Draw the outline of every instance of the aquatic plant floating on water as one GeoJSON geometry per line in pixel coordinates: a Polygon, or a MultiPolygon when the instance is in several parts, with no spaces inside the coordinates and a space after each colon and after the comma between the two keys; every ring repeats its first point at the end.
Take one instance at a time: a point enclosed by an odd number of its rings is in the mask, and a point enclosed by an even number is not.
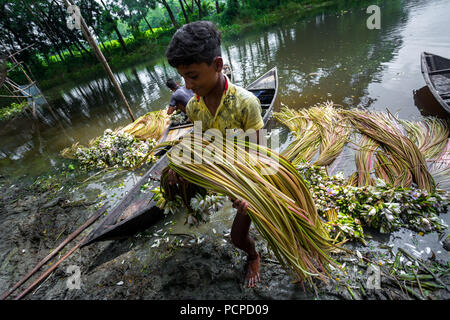
{"type": "Polygon", "coordinates": [[[335,263],[328,255],[335,248],[328,235],[327,231],[316,210],[313,200],[305,183],[295,168],[285,159],[267,148],[238,140],[235,145],[236,151],[234,160],[226,157],[218,157],[215,162],[202,158],[202,151],[211,143],[201,138],[193,139],[193,134],[183,138],[178,144],[184,150],[190,150],[197,156],[203,159],[203,163],[184,163],[180,164],[174,161],[174,149],[168,153],[170,168],[186,180],[210,191],[229,196],[233,199],[243,199],[249,204],[248,214],[258,230],[263,236],[281,264],[299,280],[311,281],[314,276],[326,281],[326,268],[329,263],[335,263]],[[272,168],[277,168],[276,172],[270,175],[265,175],[268,166],[272,168]]]}
{"type": "Polygon", "coordinates": [[[443,230],[447,227],[440,221],[439,214],[445,212],[449,202],[448,193],[442,191],[431,193],[415,188],[394,187],[379,179],[374,179],[374,186],[368,186],[356,187],[349,185],[342,173],[329,177],[324,168],[303,162],[297,167],[300,173],[308,183],[319,214],[323,215],[329,221],[336,220],[338,224],[345,225],[345,228],[336,227],[331,236],[337,236],[336,231],[341,231],[341,241],[345,238],[360,240],[363,235],[359,226],[375,228],[383,233],[394,231],[402,227],[424,233],[432,231],[443,230]]]}
{"type": "Polygon", "coordinates": [[[115,133],[111,130],[107,128],[102,136],[93,141],[89,147],[77,146],[75,153],[75,157],[81,164],[87,170],[107,168],[112,167],[133,168],[145,158],[145,162],[151,162],[155,160],[154,156],[147,157],[147,155],[157,142],[155,140],[141,141],[138,140],[131,135],[123,132],[115,133]]]}

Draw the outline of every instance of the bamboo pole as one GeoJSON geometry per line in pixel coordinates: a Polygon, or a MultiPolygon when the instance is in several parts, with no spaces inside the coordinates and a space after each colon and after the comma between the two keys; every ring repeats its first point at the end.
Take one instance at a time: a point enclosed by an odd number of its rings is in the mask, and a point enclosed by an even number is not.
{"type": "Polygon", "coordinates": [[[44,279],[52,272],[56,269],[56,267],[60,264],[67,258],[77,249],[82,245],[87,238],[89,236],[86,236],[76,245],[62,258],[57,262],[42,275],[35,281],[34,280],[33,284],[26,289],[20,294],[15,298],[15,300],[19,300],[25,296],[30,291],[44,279]]]}
{"type": "Polygon", "coordinates": [[[76,230],[65,240],[55,249],[24,277],[17,283],[15,284],[13,288],[6,292],[1,296],[0,300],[4,300],[35,273],[37,271],[55,255],[66,245],[94,222],[101,216],[102,216],[106,209],[106,206],[103,207],[87,221],[81,226],[76,230]]]}
{"type": "MultiPolygon", "coordinates": [[[[127,100],[120,87],[114,75],[111,70],[111,69],[102,52],[98,46],[95,40],[92,36],[85,21],[80,14],[80,19],[81,29],[84,36],[103,67],[114,86],[120,97],[127,109],[133,122],[135,121],[135,119],[127,100]]],[[[67,8],[71,5],[75,5],[72,0],[63,0],[67,8]]]]}

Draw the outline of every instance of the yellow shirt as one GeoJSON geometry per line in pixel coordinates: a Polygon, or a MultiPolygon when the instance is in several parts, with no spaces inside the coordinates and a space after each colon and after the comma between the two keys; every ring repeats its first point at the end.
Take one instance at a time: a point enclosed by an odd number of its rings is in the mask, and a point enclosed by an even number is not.
{"type": "Polygon", "coordinates": [[[225,92],[222,96],[220,104],[214,117],[207,107],[202,97],[195,95],[188,103],[186,107],[186,112],[189,118],[192,122],[197,121],[201,121],[203,131],[213,128],[217,129],[225,135],[227,129],[242,129],[246,131],[249,129],[260,130],[264,125],[263,120],[261,115],[262,111],[259,99],[250,92],[243,88],[233,84],[226,78],[225,92]]]}

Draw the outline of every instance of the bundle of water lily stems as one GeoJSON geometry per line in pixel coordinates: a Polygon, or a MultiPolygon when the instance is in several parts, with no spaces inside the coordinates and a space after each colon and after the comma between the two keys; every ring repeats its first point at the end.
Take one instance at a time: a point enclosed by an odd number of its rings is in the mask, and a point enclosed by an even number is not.
{"type": "Polygon", "coordinates": [[[448,156],[449,130],[446,122],[433,118],[427,118],[421,122],[399,120],[389,113],[381,112],[371,112],[359,109],[345,110],[341,108],[335,108],[332,102],[326,102],[307,109],[295,110],[285,108],[273,115],[293,132],[295,139],[281,154],[295,165],[299,164],[301,160],[312,161],[320,147],[319,157],[313,164],[321,166],[326,166],[333,162],[342,151],[351,134],[358,133],[361,137],[355,159],[357,170],[349,180],[350,184],[359,186],[374,185],[372,174],[394,186],[409,187],[415,182],[419,188],[432,192],[435,188],[435,182],[431,173],[443,181],[450,170],[448,156]]]}
{"type": "Polygon", "coordinates": [[[115,130],[118,132],[125,132],[131,134],[136,138],[140,140],[145,140],[152,139],[159,140],[162,135],[167,127],[170,123],[170,117],[165,110],[155,111],[149,112],[135,120],[134,122],[128,125],[123,128],[115,130]]]}
{"type": "Polygon", "coordinates": [[[290,270],[293,276],[300,281],[312,281],[312,277],[318,277],[326,282],[327,268],[330,263],[337,263],[329,257],[329,253],[336,248],[332,243],[324,226],[316,210],[312,197],[303,179],[292,164],[282,157],[267,148],[239,140],[235,144],[235,156],[233,160],[228,157],[213,157],[214,161],[209,158],[202,156],[202,151],[211,147],[209,142],[201,137],[193,138],[193,134],[185,137],[176,145],[184,150],[189,150],[197,157],[201,157],[202,163],[178,163],[175,159],[175,155],[178,149],[174,147],[168,155],[169,159],[169,167],[186,180],[208,190],[229,196],[235,199],[242,199],[248,202],[248,214],[255,226],[267,241],[274,254],[286,270],[290,270]],[[275,168],[270,175],[263,174],[275,168]]]}
{"type": "MultiPolygon", "coordinates": [[[[117,128],[110,134],[115,135],[119,133],[124,133],[131,134],[135,138],[143,141],[155,139],[157,141],[161,138],[165,130],[170,123],[170,117],[165,110],[154,111],[149,112],[135,120],[134,122],[122,128],[122,127],[117,128]]],[[[61,155],[66,158],[76,159],[76,152],[80,146],[78,141],[75,144],[61,151],[61,155]]],[[[88,146],[91,147],[102,137],[97,137],[89,140],[88,146]]]]}
{"type": "Polygon", "coordinates": [[[371,112],[359,110],[344,110],[340,112],[347,116],[352,125],[362,133],[382,145],[384,152],[377,152],[378,168],[378,175],[382,177],[386,181],[394,181],[394,186],[398,180],[404,186],[409,186],[413,180],[419,188],[431,192],[435,190],[435,183],[428,169],[424,156],[416,145],[408,137],[403,134],[399,123],[388,114],[379,112],[371,112]]]}
{"type": "Polygon", "coordinates": [[[296,110],[295,111],[284,107],[279,113],[274,113],[274,117],[287,126],[295,134],[295,140],[280,154],[286,157],[293,165],[297,165],[303,160],[310,161],[314,158],[320,146],[320,155],[313,165],[326,166],[332,163],[341,152],[347,142],[350,131],[349,125],[334,106],[332,102],[325,102],[324,104],[315,106],[308,109],[296,110]]]}

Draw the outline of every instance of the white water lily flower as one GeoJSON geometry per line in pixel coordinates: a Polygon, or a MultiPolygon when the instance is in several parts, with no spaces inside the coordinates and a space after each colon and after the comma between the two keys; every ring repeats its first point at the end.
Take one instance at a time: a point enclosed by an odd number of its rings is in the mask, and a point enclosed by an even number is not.
{"type": "Polygon", "coordinates": [[[333,178],[338,179],[343,179],[341,180],[345,179],[344,174],[343,172],[340,172],[336,173],[333,177],[333,178]]]}
{"type": "Polygon", "coordinates": [[[389,222],[390,220],[390,222],[394,220],[394,216],[392,214],[391,215],[387,209],[386,211],[384,211],[386,217],[389,222]]]}
{"type": "Polygon", "coordinates": [[[386,184],[384,180],[379,178],[375,178],[375,182],[376,186],[381,187],[386,187],[386,184]]]}
{"type": "Polygon", "coordinates": [[[356,250],[356,254],[360,260],[361,259],[363,258],[362,255],[359,251],[360,250],[356,250]]]}

